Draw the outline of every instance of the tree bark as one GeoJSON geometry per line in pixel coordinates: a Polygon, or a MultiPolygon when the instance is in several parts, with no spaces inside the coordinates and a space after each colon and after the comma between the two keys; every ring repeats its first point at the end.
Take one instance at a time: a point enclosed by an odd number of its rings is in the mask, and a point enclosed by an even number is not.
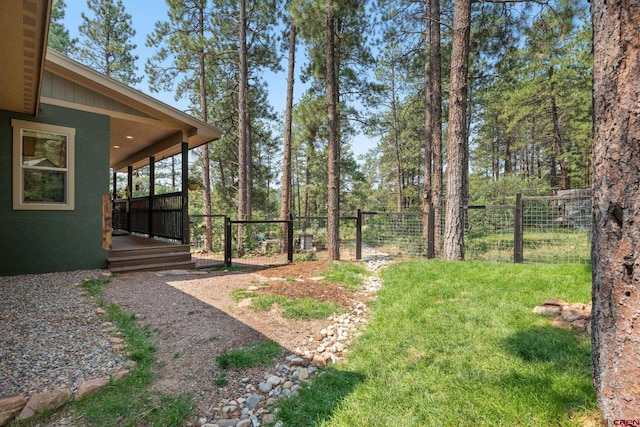
{"type": "MultiPolygon", "coordinates": [[[[248,128],[247,119],[247,86],[248,73],[246,43],[246,7],[245,0],[239,0],[239,10],[238,27],[239,35],[238,60],[239,74],[238,89],[239,93],[238,100],[238,220],[247,220],[247,189],[248,185],[247,172],[248,157],[247,144],[247,132],[248,128]]],[[[240,224],[238,228],[237,237],[238,251],[240,256],[244,255],[243,228],[240,224]]]]}
{"type": "Polygon", "coordinates": [[[599,406],[605,421],[638,419],[640,415],[640,332],[638,325],[640,318],[640,210],[640,66],[640,6],[637,1],[617,0],[591,0],[594,38],[594,190],[592,258],[593,280],[592,354],[593,376],[599,406]]]}
{"type": "Polygon", "coordinates": [[[396,189],[397,195],[396,194],[397,212],[401,212],[403,209],[403,170],[401,162],[401,152],[399,131],[398,127],[396,93],[395,67],[392,63],[391,68],[392,77],[391,75],[392,85],[391,89],[392,103],[392,123],[394,147],[394,154],[396,173],[396,189]]]}
{"type": "MultiPolygon", "coordinates": [[[[202,156],[203,206],[203,210],[205,226],[204,246],[206,251],[213,250],[212,235],[211,200],[210,163],[209,144],[204,144],[201,149],[202,156]]],[[[205,50],[201,47],[199,62],[199,83],[200,105],[201,118],[206,124],[208,121],[206,79],[205,50]]],[[[204,38],[204,27],[205,23],[204,16],[204,7],[199,9],[199,35],[202,41],[204,38]]]]}
{"type": "MultiPolygon", "coordinates": [[[[292,178],[291,164],[292,146],[292,125],[293,103],[293,95],[295,71],[296,26],[292,21],[290,25],[287,89],[285,112],[285,120],[283,156],[282,189],[280,219],[287,220],[291,210],[292,178]]],[[[287,248],[287,225],[282,223],[280,237],[280,247],[282,252],[286,252],[287,248]]]]}
{"type": "Polygon", "coordinates": [[[441,44],[440,15],[440,0],[432,0],[432,15],[435,21],[431,28],[432,33],[431,42],[433,46],[432,53],[432,65],[431,69],[433,82],[432,89],[433,106],[432,111],[432,119],[433,123],[432,134],[433,177],[431,182],[432,190],[432,199],[435,207],[434,212],[434,245],[436,254],[440,253],[442,245],[442,212],[443,174],[442,147],[442,61],[441,44]]]}
{"type": "Polygon", "coordinates": [[[338,122],[337,101],[338,95],[335,62],[335,17],[333,0],[326,0],[326,42],[325,46],[326,62],[326,77],[327,81],[326,98],[329,134],[328,143],[328,197],[327,242],[330,260],[340,260],[339,243],[339,204],[340,170],[339,164],[340,154],[340,144],[338,132],[338,122]]]}
{"type": "Polygon", "coordinates": [[[433,148],[434,144],[433,133],[434,122],[433,117],[434,102],[433,87],[435,84],[433,77],[433,40],[434,32],[431,27],[438,24],[433,22],[433,0],[426,0],[425,5],[425,57],[424,98],[425,104],[424,111],[425,115],[424,124],[424,140],[425,154],[423,172],[423,191],[422,210],[425,215],[423,217],[423,234],[425,241],[429,242],[429,221],[427,215],[432,215],[433,193],[432,183],[433,165],[433,148]]]}
{"type": "Polygon", "coordinates": [[[551,108],[553,125],[554,139],[554,150],[556,154],[558,163],[560,167],[561,179],[561,186],[562,190],[570,189],[569,169],[564,158],[564,143],[561,135],[559,118],[555,90],[555,83],[553,80],[554,71],[552,67],[549,70],[549,78],[551,82],[551,108]]]}
{"type": "Polygon", "coordinates": [[[447,201],[445,217],[444,259],[449,260],[464,260],[463,217],[464,183],[467,143],[467,129],[466,124],[468,81],[468,68],[471,12],[471,0],[456,0],[454,6],[453,37],[451,59],[449,115],[447,184],[447,201]]]}

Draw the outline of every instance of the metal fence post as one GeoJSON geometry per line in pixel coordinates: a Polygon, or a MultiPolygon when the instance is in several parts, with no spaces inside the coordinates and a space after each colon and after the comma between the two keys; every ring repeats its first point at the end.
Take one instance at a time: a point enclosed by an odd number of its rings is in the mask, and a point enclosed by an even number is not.
{"type": "Polygon", "coordinates": [[[151,156],[149,159],[149,181],[148,212],[147,225],[149,238],[154,238],[154,225],[155,195],[155,157],[151,156]]]}
{"type": "Polygon", "coordinates": [[[357,212],[356,223],[356,252],[355,257],[358,261],[362,259],[362,210],[358,208],[357,212]]]}
{"type": "Polygon", "coordinates": [[[523,209],[522,194],[517,192],[516,197],[516,202],[514,214],[514,263],[523,263],[523,209]]]}
{"type": "Polygon", "coordinates": [[[428,214],[427,223],[427,258],[431,259],[435,258],[435,218],[434,216],[435,212],[433,204],[431,201],[428,205],[428,209],[427,216],[428,214]]]}
{"type": "Polygon", "coordinates": [[[225,231],[224,235],[225,239],[224,248],[224,262],[226,267],[231,267],[232,259],[231,261],[232,255],[232,242],[231,225],[230,218],[225,216],[225,231]]]}
{"type": "Polygon", "coordinates": [[[293,251],[294,218],[293,213],[289,212],[288,216],[287,225],[287,259],[289,263],[293,263],[293,257],[294,249],[293,251]]]}

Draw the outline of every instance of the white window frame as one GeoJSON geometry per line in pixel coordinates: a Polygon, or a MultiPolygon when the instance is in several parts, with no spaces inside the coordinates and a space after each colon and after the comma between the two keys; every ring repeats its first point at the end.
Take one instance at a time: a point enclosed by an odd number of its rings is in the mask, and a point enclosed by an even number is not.
{"type": "Polygon", "coordinates": [[[76,130],[71,128],[34,122],[30,122],[16,119],[12,119],[11,124],[13,128],[13,210],[74,210],[75,178],[75,136],[76,130]],[[22,161],[23,157],[23,131],[43,132],[57,134],[66,136],[67,140],[66,154],[67,158],[66,167],[60,169],[66,173],[65,203],[37,202],[24,202],[24,176],[23,171],[25,168],[22,161]]]}

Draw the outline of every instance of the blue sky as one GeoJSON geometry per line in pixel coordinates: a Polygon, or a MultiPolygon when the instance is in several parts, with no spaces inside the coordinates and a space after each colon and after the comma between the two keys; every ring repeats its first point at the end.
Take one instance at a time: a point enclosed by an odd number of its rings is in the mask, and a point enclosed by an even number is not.
{"type": "MultiPolygon", "coordinates": [[[[151,33],[156,22],[166,20],[167,14],[167,7],[164,0],[122,0],[125,8],[132,18],[132,25],[136,31],[133,41],[137,46],[135,53],[139,58],[137,65],[139,74],[143,74],[145,60],[154,53],[152,49],[145,46],[147,35],[151,33]]],[[[268,89],[269,93],[268,100],[278,114],[284,115],[286,87],[286,71],[278,73],[265,73],[265,79],[268,83],[268,89]]],[[[72,38],[80,38],[78,29],[82,22],[81,13],[90,14],[85,0],[65,0],[66,6],[64,24],[72,38]]],[[[176,108],[185,111],[189,105],[186,100],[175,101],[173,93],[161,92],[149,92],[149,86],[145,78],[136,88],[176,108]]],[[[367,152],[371,148],[375,147],[376,142],[363,135],[358,135],[352,142],[352,150],[356,157],[367,152]]],[[[294,98],[294,102],[300,97],[303,91],[298,77],[296,77],[296,88],[294,98]]],[[[298,51],[297,63],[299,67],[304,60],[298,51]]],[[[284,59],[282,69],[286,70],[286,63],[284,59]]]]}

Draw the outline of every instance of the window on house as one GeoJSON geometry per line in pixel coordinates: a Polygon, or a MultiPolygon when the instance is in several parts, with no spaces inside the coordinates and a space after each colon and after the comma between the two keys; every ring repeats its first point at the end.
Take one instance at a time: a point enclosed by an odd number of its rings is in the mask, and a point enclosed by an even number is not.
{"type": "Polygon", "coordinates": [[[52,210],[74,210],[74,151],[75,129],[64,127],[24,121],[12,119],[14,164],[13,177],[13,209],[52,210]]]}

